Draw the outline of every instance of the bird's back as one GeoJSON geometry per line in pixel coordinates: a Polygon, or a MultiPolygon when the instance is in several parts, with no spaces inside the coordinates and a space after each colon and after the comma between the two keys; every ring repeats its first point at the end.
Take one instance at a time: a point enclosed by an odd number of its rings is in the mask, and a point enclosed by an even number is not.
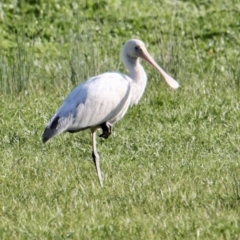
{"type": "Polygon", "coordinates": [[[131,80],[126,75],[115,72],[110,73],[105,73],[92,78],[81,84],[74,89],[72,91],[67,97],[61,106],[49,122],[46,127],[42,137],[44,143],[45,142],[54,136],[66,131],[79,131],[91,127],[98,126],[102,123],[107,121],[113,124],[122,118],[128,109],[131,96],[131,80]]]}

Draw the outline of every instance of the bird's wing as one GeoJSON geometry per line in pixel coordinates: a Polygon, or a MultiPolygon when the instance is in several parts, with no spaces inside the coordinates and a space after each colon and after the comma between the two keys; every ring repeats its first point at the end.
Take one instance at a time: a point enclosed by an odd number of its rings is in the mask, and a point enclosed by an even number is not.
{"type": "Polygon", "coordinates": [[[51,120],[49,124],[53,124],[55,119],[57,119],[56,124],[56,128],[58,127],[65,128],[65,130],[78,130],[93,126],[97,126],[106,121],[113,123],[120,119],[125,113],[129,105],[131,94],[131,88],[130,79],[125,75],[115,72],[113,73],[105,73],[92,78],[76,87],[67,97],[62,105],[51,120]]]}

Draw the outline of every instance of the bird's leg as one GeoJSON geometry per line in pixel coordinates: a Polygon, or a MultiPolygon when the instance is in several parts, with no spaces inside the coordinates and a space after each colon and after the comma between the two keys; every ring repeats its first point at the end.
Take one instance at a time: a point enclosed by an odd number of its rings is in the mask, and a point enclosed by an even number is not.
{"type": "Polygon", "coordinates": [[[102,176],[100,168],[100,160],[99,155],[96,148],[96,129],[92,131],[92,153],[93,161],[95,165],[97,173],[101,187],[103,187],[103,183],[102,176]]]}
{"type": "Polygon", "coordinates": [[[104,137],[102,138],[107,139],[111,134],[112,130],[112,126],[109,122],[105,122],[100,125],[100,126],[102,129],[103,133],[100,135],[98,136],[100,137],[104,137]]]}

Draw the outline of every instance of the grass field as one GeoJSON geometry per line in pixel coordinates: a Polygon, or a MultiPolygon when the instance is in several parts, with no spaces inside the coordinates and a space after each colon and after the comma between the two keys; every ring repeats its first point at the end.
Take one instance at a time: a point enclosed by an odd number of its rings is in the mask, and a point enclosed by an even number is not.
{"type": "Polygon", "coordinates": [[[98,1],[74,1],[70,4],[60,0],[37,1],[38,5],[30,5],[31,1],[24,1],[20,7],[8,0],[0,6],[0,124],[0,156],[0,239],[199,239],[234,240],[240,239],[240,113],[239,109],[240,91],[240,5],[238,0],[200,1],[155,1],[147,0],[141,4],[137,0],[127,1],[114,0],[98,1]],[[118,58],[123,43],[130,38],[138,38],[144,41],[156,61],[182,85],[176,92],[169,88],[154,69],[143,63],[149,79],[146,91],[138,106],[131,108],[123,119],[115,125],[113,134],[108,140],[97,139],[105,187],[100,188],[91,157],[91,140],[89,131],[72,134],[62,134],[43,146],[41,136],[47,122],[74,86],[91,76],[110,70],[126,71],[118,58]]]}

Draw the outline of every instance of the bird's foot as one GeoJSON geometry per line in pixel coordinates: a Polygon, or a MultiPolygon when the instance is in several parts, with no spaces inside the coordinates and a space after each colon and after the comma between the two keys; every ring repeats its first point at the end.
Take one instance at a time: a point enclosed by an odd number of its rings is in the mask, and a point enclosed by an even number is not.
{"type": "Polygon", "coordinates": [[[106,139],[111,135],[112,129],[112,125],[108,122],[105,122],[99,126],[102,128],[103,133],[98,136],[100,137],[104,137],[102,138],[106,139]]]}

